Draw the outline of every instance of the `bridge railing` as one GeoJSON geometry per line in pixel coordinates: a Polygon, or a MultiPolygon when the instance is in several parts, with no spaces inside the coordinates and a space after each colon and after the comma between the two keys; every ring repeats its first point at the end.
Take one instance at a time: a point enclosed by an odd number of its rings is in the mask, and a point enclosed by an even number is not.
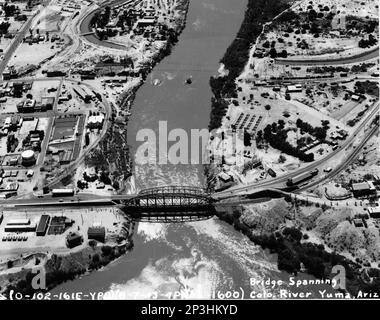
{"type": "Polygon", "coordinates": [[[207,195],[207,193],[205,189],[199,187],[185,186],[166,186],[162,187],[157,187],[141,190],[138,195],[141,196],[147,195],[168,194],[186,194],[203,195],[207,195]]]}

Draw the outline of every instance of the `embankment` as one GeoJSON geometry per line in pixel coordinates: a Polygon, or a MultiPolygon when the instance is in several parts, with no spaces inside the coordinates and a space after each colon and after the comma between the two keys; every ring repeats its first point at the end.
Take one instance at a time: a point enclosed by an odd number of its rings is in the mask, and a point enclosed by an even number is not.
{"type": "Polygon", "coordinates": [[[254,243],[264,249],[268,249],[270,253],[278,255],[278,269],[296,275],[300,272],[305,272],[321,280],[331,279],[337,275],[332,273],[332,268],[337,265],[343,266],[346,273],[346,293],[356,297],[361,292],[372,294],[380,294],[380,275],[378,269],[374,269],[363,271],[357,263],[349,260],[343,256],[332,252],[326,252],[324,245],[307,242],[307,237],[298,229],[294,227],[277,228],[277,230],[269,232],[259,226],[248,226],[242,216],[242,210],[236,208],[233,210],[217,210],[216,215],[222,220],[232,225],[236,230],[241,232],[249,238],[254,243]],[[373,280],[368,276],[368,272],[373,273],[373,280]]]}

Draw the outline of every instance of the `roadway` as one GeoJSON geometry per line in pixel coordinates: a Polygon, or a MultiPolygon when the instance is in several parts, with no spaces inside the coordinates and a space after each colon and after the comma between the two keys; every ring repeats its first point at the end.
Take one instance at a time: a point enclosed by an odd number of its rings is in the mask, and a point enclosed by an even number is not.
{"type": "Polygon", "coordinates": [[[275,59],[275,64],[286,65],[298,65],[296,66],[305,65],[338,65],[356,63],[376,58],[379,58],[379,47],[376,47],[365,52],[355,55],[344,57],[335,58],[331,58],[303,59],[275,59]]]}
{"type": "Polygon", "coordinates": [[[379,132],[379,126],[375,125],[368,133],[366,136],[361,142],[354,150],[345,160],[344,162],[340,164],[329,173],[323,177],[295,191],[296,193],[300,192],[305,191],[320,184],[333,178],[341,172],[354,161],[355,161],[357,157],[362,150],[362,149],[367,143],[371,138],[379,132]]]}
{"type": "Polygon", "coordinates": [[[105,116],[104,123],[102,129],[100,133],[86,148],[74,162],[70,163],[69,167],[64,170],[65,171],[46,185],[50,187],[57,183],[66,175],[79,165],[91,151],[98,145],[101,140],[105,135],[107,131],[110,117],[112,112],[111,107],[105,96],[100,93],[97,89],[86,83],[76,80],[67,78],[65,81],[75,84],[87,86],[89,89],[100,94],[102,100],[101,104],[104,106],[105,112],[105,116]]]}
{"type": "MultiPolygon", "coordinates": [[[[286,187],[286,183],[288,179],[299,174],[317,169],[318,169],[322,166],[328,161],[332,159],[336,156],[343,152],[345,148],[349,147],[351,143],[353,143],[357,136],[365,127],[379,112],[379,102],[377,102],[372,105],[372,109],[370,113],[361,123],[356,129],[352,135],[347,139],[344,142],[337,150],[333,151],[325,157],[313,162],[313,163],[293,172],[283,175],[265,182],[258,182],[244,186],[238,186],[232,187],[224,191],[218,192],[213,196],[217,199],[225,197],[229,197],[232,195],[236,195],[239,193],[248,193],[258,190],[256,189],[278,188],[282,188],[286,187]]],[[[356,147],[352,153],[358,152],[359,148],[360,147],[356,147]]],[[[368,131],[363,141],[367,139],[369,135],[368,131]]]]}
{"type": "Polygon", "coordinates": [[[2,75],[8,64],[10,60],[13,56],[18,47],[23,40],[31,25],[33,20],[40,12],[40,8],[39,8],[34,15],[30,16],[28,20],[24,23],[21,29],[17,34],[13,40],[7,51],[6,51],[2,60],[0,63],[0,74],[2,75]]]}
{"type": "Polygon", "coordinates": [[[115,1],[104,3],[99,7],[88,13],[83,19],[80,23],[79,29],[80,31],[80,35],[84,38],[89,42],[93,44],[98,46],[102,46],[107,48],[125,51],[128,50],[126,46],[99,39],[94,33],[91,27],[90,28],[90,23],[95,14],[103,9],[108,6],[113,8],[125,5],[134,3],[134,5],[143,1],[125,0],[115,0],[115,1]]]}
{"type": "MultiPolygon", "coordinates": [[[[92,91],[99,93],[101,96],[102,100],[101,104],[104,106],[105,112],[105,117],[104,124],[102,130],[98,136],[86,148],[76,160],[74,160],[64,172],[48,184],[48,186],[52,186],[61,180],[63,176],[67,174],[67,172],[78,166],[79,163],[84,159],[87,154],[91,151],[98,145],[100,141],[105,135],[107,131],[107,126],[112,112],[111,107],[105,96],[100,93],[99,90],[88,84],[74,79],[58,77],[54,77],[50,78],[24,78],[14,79],[7,81],[2,80],[0,83],[7,82],[19,82],[34,81],[32,82],[41,81],[60,81],[58,89],[56,94],[55,101],[53,107],[53,111],[49,113],[29,113],[24,115],[29,116],[35,116],[33,117],[45,116],[54,117],[60,114],[57,110],[58,98],[62,88],[63,81],[70,82],[77,85],[86,86],[92,91]]],[[[53,119],[50,119],[48,127],[45,133],[45,136],[38,161],[37,166],[41,165],[47,148],[52,129],[52,123],[53,119]]],[[[73,112],[72,114],[84,114],[79,112],[73,112]]],[[[12,170],[12,167],[8,168],[12,170]]]]}

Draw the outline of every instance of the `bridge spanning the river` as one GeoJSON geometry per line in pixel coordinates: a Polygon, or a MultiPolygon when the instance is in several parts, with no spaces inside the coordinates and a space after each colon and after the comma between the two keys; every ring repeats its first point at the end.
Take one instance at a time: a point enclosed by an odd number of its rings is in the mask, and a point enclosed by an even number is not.
{"type": "Polygon", "coordinates": [[[204,189],[196,187],[184,186],[166,186],[147,189],[143,190],[133,197],[129,199],[121,201],[122,210],[133,218],[140,221],[161,222],[181,222],[202,220],[207,219],[213,216],[215,212],[213,204],[214,201],[209,193],[204,189]]]}

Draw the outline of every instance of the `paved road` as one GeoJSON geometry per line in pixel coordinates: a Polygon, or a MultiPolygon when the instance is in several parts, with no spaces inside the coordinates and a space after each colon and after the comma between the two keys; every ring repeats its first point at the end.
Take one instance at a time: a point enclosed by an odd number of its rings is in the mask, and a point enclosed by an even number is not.
{"type": "Polygon", "coordinates": [[[0,63],[0,74],[2,75],[10,60],[13,56],[16,50],[25,37],[25,35],[28,31],[35,16],[39,14],[40,10],[38,9],[36,13],[32,16],[30,16],[28,20],[24,23],[21,29],[13,40],[10,46],[6,52],[5,51],[4,57],[0,63]]]}
{"type": "MultiPolygon", "coordinates": [[[[257,182],[249,185],[243,186],[238,186],[230,188],[228,190],[215,193],[215,197],[218,198],[218,197],[231,196],[231,194],[237,194],[240,192],[251,192],[256,190],[254,189],[269,188],[275,188],[282,184],[284,188],[286,183],[288,179],[301,173],[311,171],[323,165],[327,161],[332,159],[346,148],[353,142],[356,137],[364,128],[379,112],[379,102],[373,103],[372,109],[370,113],[354,132],[339,148],[320,160],[316,161],[309,165],[296,171],[265,182],[257,182]]],[[[354,150],[355,153],[358,148],[354,150]]]]}
{"type": "Polygon", "coordinates": [[[341,164],[321,179],[320,179],[309,184],[304,187],[301,188],[296,191],[297,193],[300,192],[305,191],[322,183],[333,178],[341,172],[354,161],[355,161],[357,157],[362,150],[362,149],[366,144],[373,136],[379,132],[379,126],[377,125],[369,131],[367,135],[355,149],[355,151],[341,164]]]}
{"type": "MultiPolygon", "coordinates": [[[[107,131],[110,117],[112,112],[111,107],[109,103],[105,97],[101,93],[102,103],[106,113],[102,130],[96,139],[88,146],[86,148],[81,154],[74,162],[70,163],[69,167],[61,174],[52,181],[48,183],[49,188],[50,187],[57,183],[66,175],[79,165],[89,153],[91,151],[98,145],[101,140],[105,135],[107,131]]],[[[98,92],[98,90],[90,85],[86,83],[79,81],[71,79],[65,79],[65,81],[75,83],[75,84],[87,86],[89,89],[95,92],[98,92]]]]}
{"type": "Polygon", "coordinates": [[[100,7],[87,14],[80,23],[79,29],[82,37],[86,39],[87,41],[96,45],[105,47],[113,49],[121,50],[125,51],[128,48],[123,45],[118,44],[103,40],[100,40],[97,36],[93,34],[92,30],[90,27],[90,23],[95,14],[107,6],[113,7],[114,8],[126,4],[130,4],[135,2],[135,5],[143,1],[125,0],[117,0],[112,2],[102,4],[100,7]]]}
{"type": "Polygon", "coordinates": [[[110,205],[115,205],[118,201],[123,200],[127,200],[132,198],[136,195],[125,195],[105,196],[101,196],[93,194],[79,193],[78,195],[67,197],[52,197],[51,195],[47,195],[39,198],[29,199],[17,199],[1,200],[1,206],[6,208],[15,207],[35,207],[64,206],[87,206],[110,205]]]}
{"type": "Polygon", "coordinates": [[[370,50],[364,53],[352,56],[338,58],[318,59],[275,59],[275,64],[286,65],[336,65],[349,64],[354,63],[361,62],[375,58],[379,58],[379,47],[370,50]]]}

